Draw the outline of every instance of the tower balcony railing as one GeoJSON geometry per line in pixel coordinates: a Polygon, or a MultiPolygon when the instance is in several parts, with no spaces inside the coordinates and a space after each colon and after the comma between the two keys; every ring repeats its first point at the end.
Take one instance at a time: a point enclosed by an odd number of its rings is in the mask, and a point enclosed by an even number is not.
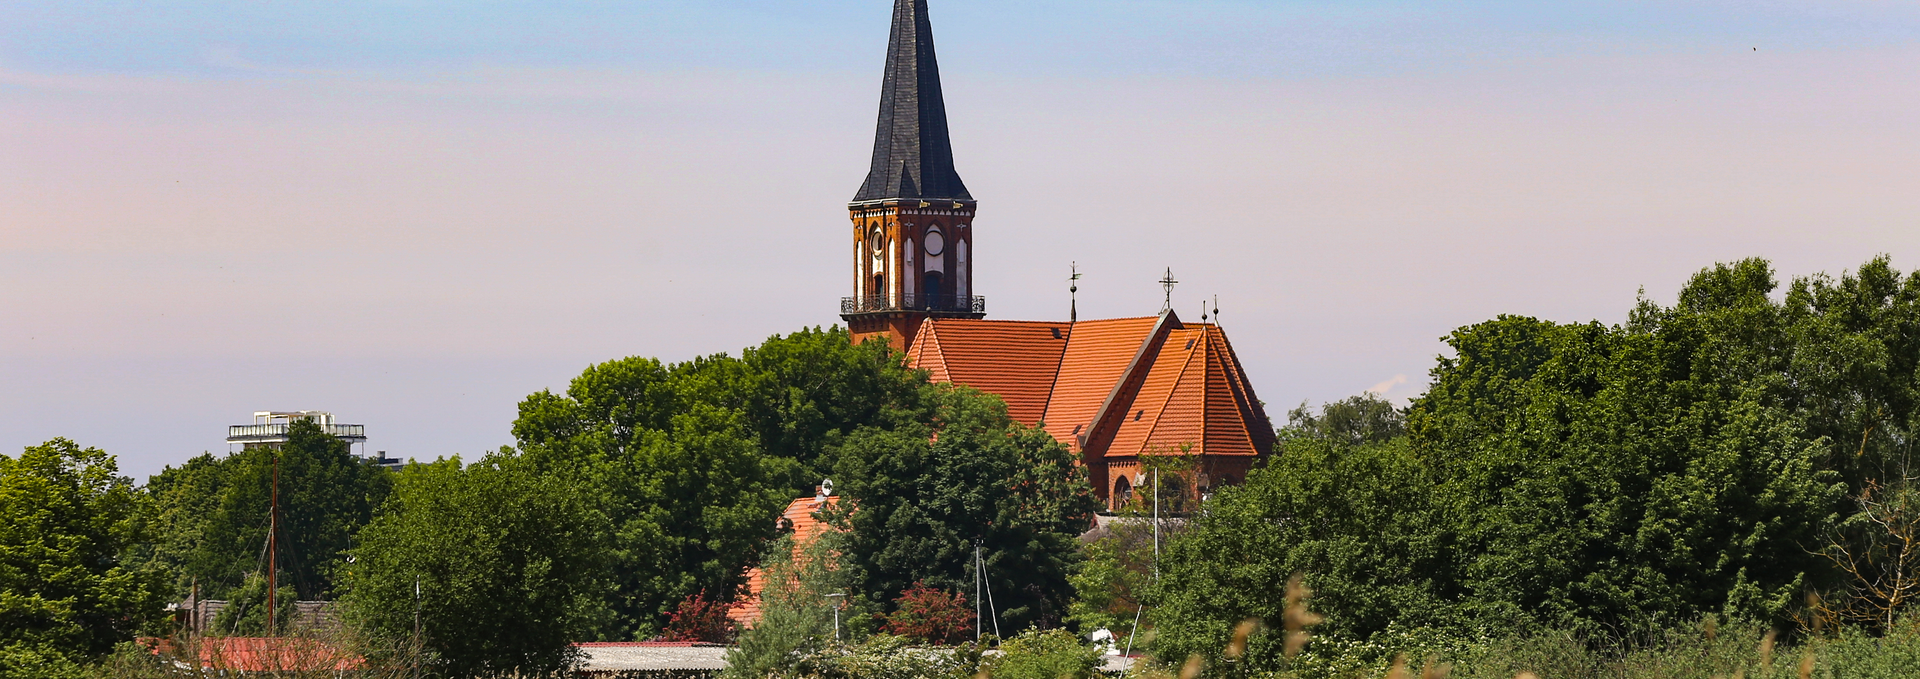
{"type": "MultiPolygon", "coordinates": [[[[270,424],[229,425],[228,443],[263,442],[281,442],[288,436],[291,425],[287,423],[274,423],[270,424]]],[[[320,424],[319,427],[324,433],[337,438],[359,441],[365,440],[365,425],[353,424],[320,424]]]]}
{"type": "Polygon", "coordinates": [[[841,298],[841,314],[868,313],[904,310],[969,313],[986,313],[984,296],[903,294],[898,296],[872,295],[841,298]]]}

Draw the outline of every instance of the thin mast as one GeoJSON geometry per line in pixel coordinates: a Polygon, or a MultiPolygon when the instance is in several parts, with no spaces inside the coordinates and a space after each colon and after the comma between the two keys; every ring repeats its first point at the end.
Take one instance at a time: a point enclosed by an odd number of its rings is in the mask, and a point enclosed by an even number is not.
{"type": "Polygon", "coordinates": [[[270,519],[270,532],[268,544],[268,558],[267,571],[268,575],[267,612],[267,623],[268,636],[275,635],[277,582],[277,544],[278,522],[278,449],[272,450],[272,481],[270,519]]]}

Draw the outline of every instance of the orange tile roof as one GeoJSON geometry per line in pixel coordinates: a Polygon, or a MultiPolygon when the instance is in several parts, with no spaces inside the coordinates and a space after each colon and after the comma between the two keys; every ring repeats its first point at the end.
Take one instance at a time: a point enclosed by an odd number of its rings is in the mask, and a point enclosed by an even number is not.
{"type": "MultiPolygon", "coordinates": [[[[203,637],[192,644],[189,652],[198,654],[201,668],[224,672],[255,673],[302,672],[334,672],[358,670],[364,666],[365,659],[319,639],[296,637],[203,637]]],[[[151,652],[157,655],[173,655],[179,651],[170,639],[143,639],[151,652]]]]}
{"type": "Polygon", "coordinates": [[[1032,425],[1042,420],[1066,346],[1070,323],[933,318],[924,323],[908,353],[910,362],[917,367],[928,370],[933,381],[968,385],[999,396],[1007,403],[1009,415],[1017,421],[1032,425]]]}
{"type": "MultiPolygon", "coordinates": [[[[794,499],[783,512],[779,520],[782,525],[791,525],[794,542],[794,558],[800,558],[806,545],[822,532],[833,529],[815,515],[824,509],[837,506],[841,500],[841,496],[828,496],[823,504],[817,495],[794,499]]],[[[766,574],[759,568],[748,569],[747,592],[728,613],[729,618],[737,623],[749,626],[761,618],[760,596],[767,584],[766,574]]]]}
{"type": "Polygon", "coordinates": [[[1272,427],[1222,329],[1212,324],[1183,324],[1172,311],[1157,317],[1106,319],[1069,324],[929,318],[909,351],[909,360],[937,381],[967,384],[1002,396],[1016,421],[1040,425],[1090,463],[1097,457],[1151,454],[1186,448],[1201,454],[1247,456],[1270,451],[1273,441],[1272,427]],[[1065,334],[1064,346],[1051,335],[1055,329],[1065,334]]]}
{"type": "Polygon", "coordinates": [[[1150,345],[1161,318],[1142,317],[1088,321],[1075,323],[1043,419],[1046,430],[1077,453],[1082,451],[1080,437],[1088,434],[1106,401],[1114,395],[1132,365],[1150,345]]]}

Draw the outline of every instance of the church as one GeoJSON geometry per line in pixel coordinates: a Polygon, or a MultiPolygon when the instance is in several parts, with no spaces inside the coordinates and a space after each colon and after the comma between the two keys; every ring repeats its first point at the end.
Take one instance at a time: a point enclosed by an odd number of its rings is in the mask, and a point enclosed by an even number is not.
{"type": "Polygon", "coordinates": [[[1250,467],[1273,448],[1275,432],[1224,331],[1216,324],[1185,322],[1168,307],[1153,316],[1077,321],[1077,311],[1063,322],[986,319],[985,298],[974,295],[975,219],[978,204],[956,172],[926,0],[896,0],[870,172],[847,208],[852,225],[853,294],[841,300],[841,315],[856,342],[881,337],[936,381],[967,385],[1002,397],[1013,419],[1044,429],[1080,457],[1100,498],[1113,510],[1126,503],[1139,483],[1142,456],[1191,455],[1195,465],[1190,496],[1243,481],[1250,467]]]}

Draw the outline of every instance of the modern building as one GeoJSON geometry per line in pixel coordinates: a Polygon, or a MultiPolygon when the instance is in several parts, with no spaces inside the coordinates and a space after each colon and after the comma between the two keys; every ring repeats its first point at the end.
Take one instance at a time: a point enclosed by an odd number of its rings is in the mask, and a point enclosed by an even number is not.
{"type": "Polygon", "coordinates": [[[1168,307],[1155,316],[1084,321],[1046,322],[987,320],[984,298],[973,294],[977,203],[955,170],[926,0],[896,0],[870,172],[847,208],[852,222],[853,296],[841,299],[841,314],[857,342],[882,337],[939,381],[969,385],[1003,397],[1014,419],[1046,430],[1080,456],[1100,497],[1112,508],[1124,504],[1141,481],[1143,455],[1192,455],[1196,468],[1185,491],[1197,496],[1213,486],[1239,483],[1256,460],[1271,453],[1275,432],[1220,325],[1184,322],[1168,307]]]}
{"type": "MultiPolygon", "coordinates": [[[[365,425],[336,423],[332,413],[324,411],[259,411],[254,413],[252,424],[230,425],[226,442],[230,445],[240,445],[244,449],[281,446],[288,442],[288,435],[293,423],[302,419],[317,424],[323,432],[348,443],[350,452],[356,444],[361,447],[356,453],[365,457],[365,425]]],[[[398,467],[402,460],[387,457],[385,451],[375,451],[373,461],[381,466],[398,467]]]]}

